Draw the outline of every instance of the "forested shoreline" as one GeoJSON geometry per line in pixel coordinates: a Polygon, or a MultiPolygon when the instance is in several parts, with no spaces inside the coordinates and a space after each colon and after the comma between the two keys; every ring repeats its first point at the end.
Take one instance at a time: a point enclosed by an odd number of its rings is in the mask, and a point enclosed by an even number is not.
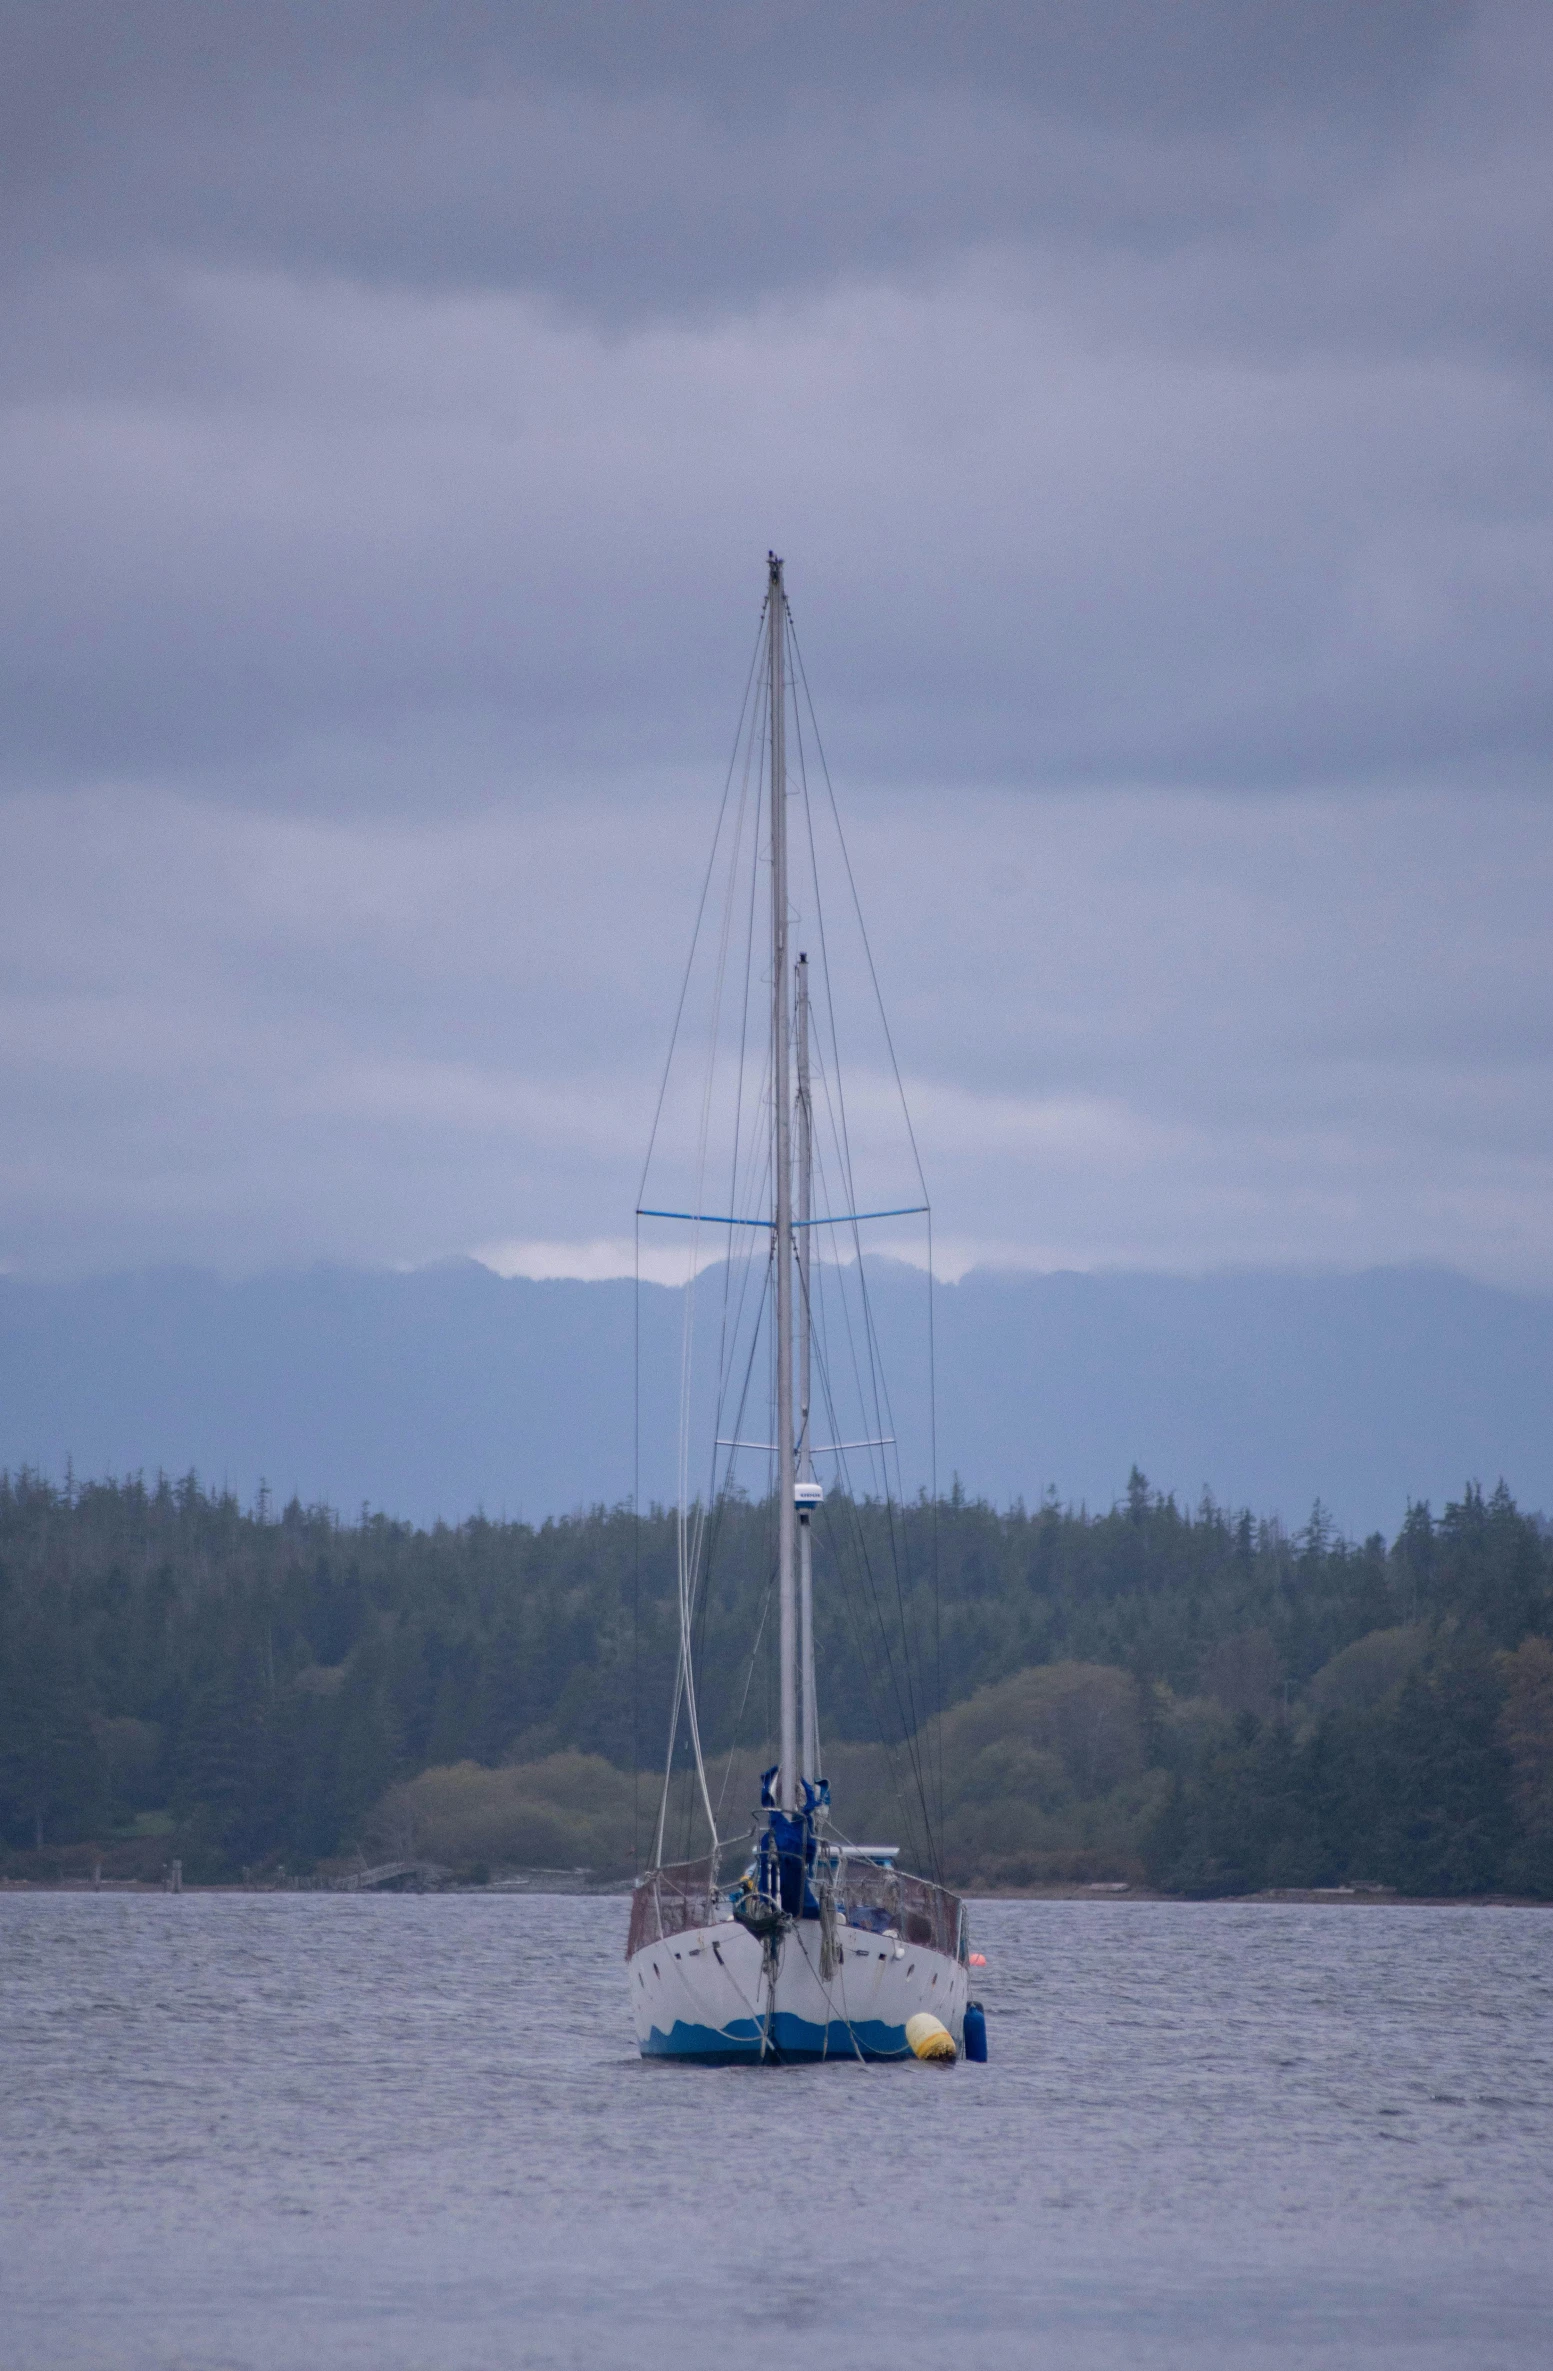
{"type": "MultiPolygon", "coordinates": [[[[832,1498],[818,1527],[816,1563],[826,1754],[843,1826],[890,1833],[957,1883],[1127,1880],[1200,1897],[1282,1887],[1380,1884],[1413,1896],[1553,1895],[1553,1545],[1541,1520],[1472,1485],[1440,1514],[1412,1506],[1394,1539],[1342,1540],[1318,1508],[1299,1532],[1205,1501],[1187,1510],[1135,1474],[1113,1508],[991,1508],[956,1491],[900,1509],[832,1498]]],[[[176,1854],[190,1882],[327,1867],[357,1853],[420,1852],[477,1879],[504,1865],[574,1866],[627,1874],[648,1849],[676,1657],[676,1538],[672,1513],[601,1507],[535,1525],[484,1518],[422,1531],[380,1513],[241,1504],[194,1478],[54,1484],[28,1472],[0,1478],[0,1871],[41,1878],[87,1865],[149,1876],[176,1854]]],[[[704,1740],[734,1829],[772,1729],[768,1622],[774,1549],[770,1504],[733,1498],[710,1512],[697,1653],[704,1740]]]]}

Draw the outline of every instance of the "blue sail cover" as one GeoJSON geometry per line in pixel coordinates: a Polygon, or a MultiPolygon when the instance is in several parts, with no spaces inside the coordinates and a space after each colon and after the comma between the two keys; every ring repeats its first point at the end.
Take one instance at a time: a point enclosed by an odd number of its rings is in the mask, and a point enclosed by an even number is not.
{"type": "Polygon", "coordinates": [[[779,1806],[773,1791],[779,1764],[761,1775],[761,1801],[769,1816],[760,1847],[761,1890],[780,1903],[782,1910],[791,1917],[818,1917],[819,1906],[810,1881],[816,1855],[816,1814],[829,1804],[829,1781],[800,1780],[801,1808],[790,1815],[779,1806]]]}

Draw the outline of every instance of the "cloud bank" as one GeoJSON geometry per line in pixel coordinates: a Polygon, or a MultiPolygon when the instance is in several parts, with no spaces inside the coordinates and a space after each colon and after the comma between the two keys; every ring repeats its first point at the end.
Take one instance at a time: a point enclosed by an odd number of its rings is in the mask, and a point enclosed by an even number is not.
{"type": "Polygon", "coordinates": [[[1164,1267],[1434,1259],[1513,1283],[1553,1277],[1547,931],[1553,451],[1548,432],[1553,26],[1538,7],[1284,5],[722,9],[250,8],[132,5],[6,8],[0,444],[9,561],[0,579],[0,1086],[13,1120],[0,1161],[0,1258],[60,1275],[178,1255],[236,1269],[323,1256],[406,1262],[492,1245],[588,1275],[621,1241],[771,542],[781,548],[952,1260],[1164,1267]]]}

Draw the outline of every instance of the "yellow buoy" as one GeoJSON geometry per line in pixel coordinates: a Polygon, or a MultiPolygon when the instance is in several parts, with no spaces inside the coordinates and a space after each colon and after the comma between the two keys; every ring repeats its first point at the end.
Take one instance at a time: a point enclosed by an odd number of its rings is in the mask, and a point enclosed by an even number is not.
{"type": "Polygon", "coordinates": [[[956,2044],[950,2032],[937,2017],[920,2011],[909,2018],[906,2025],[906,2036],[912,2050],[918,2059],[926,2061],[954,2061],[957,2056],[956,2044]]]}

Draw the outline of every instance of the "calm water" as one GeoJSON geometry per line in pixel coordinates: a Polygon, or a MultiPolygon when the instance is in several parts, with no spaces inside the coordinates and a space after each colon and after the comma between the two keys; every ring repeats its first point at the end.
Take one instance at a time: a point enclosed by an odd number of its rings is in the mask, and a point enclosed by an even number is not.
{"type": "Polygon", "coordinates": [[[621,1899],[0,1896],[0,2361],[7,2371],[101,2365],[448,2371],[461,2366],[653,2366],[763,2356],[838,2364],[1122,2366],[1546,2366],[1553,2355],[1553,1915],[1524,1911],[1010,1903],[977,1910],[993,2063],[985,2068],[826,2068],[780,2073],[641,2065],[632,2050],[620,1960],[626,1905],[621,1899]]]}

